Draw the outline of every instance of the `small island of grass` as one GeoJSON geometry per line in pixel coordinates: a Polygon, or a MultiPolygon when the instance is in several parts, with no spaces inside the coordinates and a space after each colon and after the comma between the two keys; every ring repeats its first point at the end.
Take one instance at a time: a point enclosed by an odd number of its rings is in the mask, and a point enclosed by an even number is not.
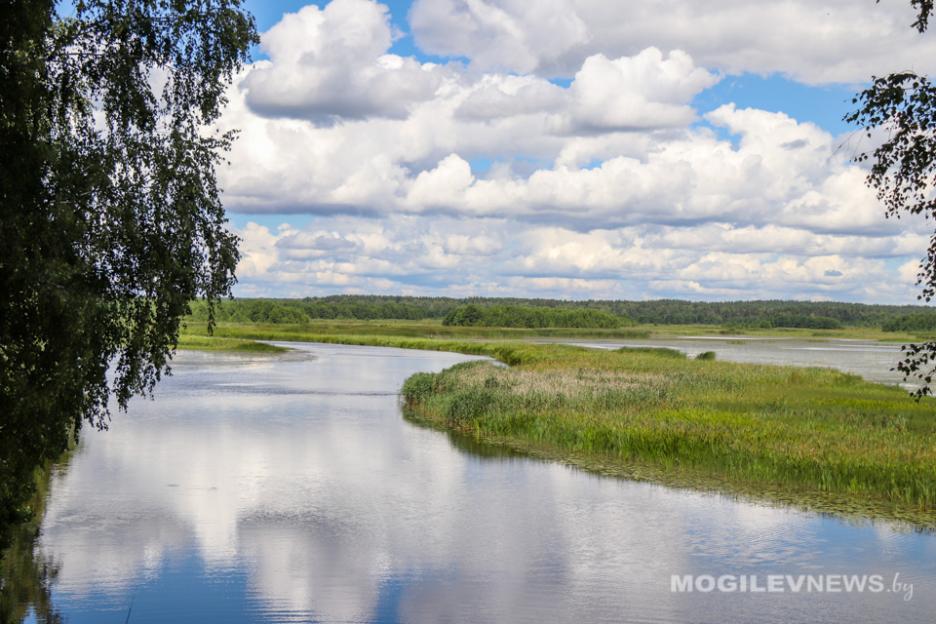
{"type": "MultiPolygon", "coordinates": [[[[604,472],[683,486],[734,493],[834,512],[901,519],[936,527],[936,421],[933,401],[915,402],[899,388],[866,382],[855,376],[831,370],[743,364],[683,358],[650,350],[601,351],[560,345],[500,345],[499,350],[512,365],[508,369],[485,362],[464,363],[437,374],[420,373],[408,379],[402,391],[412,418],[484,441],[604,472]]],[[[465,350],[499,355],[493,345],[465,350]]]]}
{"type": "Polygon", "coordinates": [[[180,350],[216,351],[246,353],[280,353],[288,351],[287,348],[262,342],[256,340],[202,335],[183,333],[180,337],[177,347],[180,350]]]}

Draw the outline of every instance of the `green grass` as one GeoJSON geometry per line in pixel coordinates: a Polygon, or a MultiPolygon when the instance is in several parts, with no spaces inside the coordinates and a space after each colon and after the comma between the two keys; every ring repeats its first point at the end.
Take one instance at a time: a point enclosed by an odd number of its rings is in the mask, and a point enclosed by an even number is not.
{"type": "Polygon", "coordinates": [[[782,338],[800,340],[811,340],[846,339],[875,341],[893,343],[904,343],[935,339],[936,335],[924,332],[885,332],[878,327],[866,327],[848,326],[838,329],[780,328],[745,328],[729,326],[692,324],[688,325],[654,325],[644,324],[631,327],[633,329],[646,332],[653,338],[663,338],[679,336],[708,336],[715,337],[748,336],[758,338],[782,338]]]}
{"type": "Polygon", "coordinates": [[[600,470],[695,487],[733,492],[826,510],[902,519],[936,527],[936,419],[931,401],[916,403],[900,389],[866,382],[857,377],[830,370],[754,365],[677,358],[669,354],[628,350],[609,352],[551,345],[515,350],[511,369],[485,363],[462,364],[437,374],[418,374],[408,379],[402,392],[415,418],[486,441],[600,470]]]}
{"type": "MultiPolygon", "coordinates": [[[[694,336],[776,338],[822,341],[830,339],[856,339],[894,343],[905,343],[936,338],[936,336],[918,333],[884,332],[876,327],[846,327],[841,329],[823,330],[796,328],[739,328],[714,325],[643,325],[606,329],[543,328],[539,329],[460,326],[445,326],[438,320],[314,320],[307,323],[296,324],[278,323],[274,324],[218,323],[216,336],[243,337],[262,334],[266,336],[274,335],[283,340],[303,340],[305,335],[375,335],[448,339],[521,340],[539,338],[643,339],[694,336]]],[[[205,333],[203,323],[189,320],[186,334],[201,335],[205,333]]]]}
{"type": "Polygon", "coordinates": [[[828,369],[810,369],[690,359],[673,350],[645,348],[605,351],[558,344],[484,340],[471,331],[453,338],[435,338],[436,324],[356,321],[299,326],[220,325],[215,339],[289,340],[449,351],[488,356],[510,365],[510,369],[486,363],[469,363],[435,374],[416,374],[403,387],[410,418],[473,440],[570,463],[601,472],[695,488],[713,490],[833,512],[903,520],[936,528],[936,400],[915,401],[899,388],[866,382],[858,377],[828,369]],[[397,335],[378,335],[386,327],[397,330],[397,335]]]}
{"type": "MultiPolygon", "coordinates": [[[[278,339],[304,341],[306,336],[335,335],[373,335],[448,339],[497,339],[520,340],[539,337],[616,338],[627,339],[649,338],[651,334],[650,330],[630,327],[604,329],[598,328],[544,328],[538,329],[516,328],[500,328],[465,326],[445,326],[437,320],[408,321],[404,320],[370,321],[348,320],[318,320],[300,324],[270,324],[218,323],[214,332],[216,336],[239,337],[263,337],[274,336],[278,339]]],[[[205,333],[204,325],[190,320],[184,334],[201,335],[205,333]]]]}
{"type": "Polygon", "coordinates": [[[181,334],[177,349],[184,350],[217,351],[247,353],[279,353],[289,351],[286,348],[246,339],[232,338],[217,336],[208,336],[189,334],[181,334]]]}
{"type": "Polygon", "coordinates": [[[627,352],[635,354],[652,354],[664,357],[678,359],[686,359],[686,354],[674,348],[660,347],[622,347],[616,350],[619,352],[627,352]]]}

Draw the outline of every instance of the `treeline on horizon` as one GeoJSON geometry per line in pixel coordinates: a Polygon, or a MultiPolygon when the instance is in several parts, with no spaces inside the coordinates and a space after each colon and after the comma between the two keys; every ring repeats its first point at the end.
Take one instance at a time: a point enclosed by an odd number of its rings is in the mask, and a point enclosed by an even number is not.
{"type": "MultiPolygon", "coordinates": [[[[768,300],[754,301],[702,302],[667,299],[646,301],[600,300],[575,301],[547,299],[505,298],[462,298],[365,295],[336,295],[298,299],[236,299],[221,302],[216,309],[216,321],[223,322],[291,324],[323,320],[444,320],[449,317],[449,324],[475,324],[464,322],[464,310],[468,305],[480,310],[484,319],[476,322],[488,326],[519,327],[612,327],[608,325],[587,323],[610,323],[612,318],[618,323],[615,327],[631,324],[683,325],[688,324],[715,325],[743,328],[792,328],[833,329],[845,326],[862,327],[879,327],[887,331],[936,331],[936,309],[922,306],[768,300]],[[603,314],[570,314],[573,310],[599,312],[603,314]],[[504,325],[486,325],[490,322],[509,323],[504,325]]],[[[192,302],[192,321],[207,321],[207,306],[202,300],[192,302]]]]}
{"type": "Polygon", "coordinates": [[[463,326],[521,328],[592,328],[611,329],[634,324],[631,320],[605,310],[582,307],[556,307],[521,305],[490,305],[466,304],[455,308],[443,318],[442,324],[448,326],[463,326]]]}

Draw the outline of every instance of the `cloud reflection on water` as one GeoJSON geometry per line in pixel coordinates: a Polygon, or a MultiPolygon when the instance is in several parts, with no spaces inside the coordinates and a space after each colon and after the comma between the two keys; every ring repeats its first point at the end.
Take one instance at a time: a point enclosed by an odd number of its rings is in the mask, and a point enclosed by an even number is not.
{"type": "MultiPolygon", "coordinates": [[[[170,575],[182,575],[179,592],[194,591],[207,579],[222,584],[218,600],[237,605],[243,621],[507,621],[732,620],[757,618],[781,622],[807,614],[815,621],[851,613],[855,621],[900,613],[903,621],[921,620],[936,608],[933,591],[936,538],[881,527],[855,526],[802,512],[758,506],[721,497],[593,476],[562,465],[495,454],[489,458],[458,449],[443,433],[414,426],[400,418],[395,390],[416,370],[436,370],[465,359],[462,355],[314,345],[315,358],[261,359],[239,364],[222,356],[185,358],[154,402],[138,401],[103,434],[90,433],[66,470],[54,480],[40,548],[60,566],[55,592],[65,612],[77,615],[104,595],[117,611],[170,575]],[[894,569],[921,583],[915,602],[905,605],[891,595],[683,595],[669,593],[670,574],[713,573],[879,572],[894,569]]],[[[138,607],[132,621],[158,621],[160,616],[138,607]]],[[[167,610],[179,596],[162,594],[167,610]]],[[[173,612],[175,621],[199,615],[173,612]]]]}

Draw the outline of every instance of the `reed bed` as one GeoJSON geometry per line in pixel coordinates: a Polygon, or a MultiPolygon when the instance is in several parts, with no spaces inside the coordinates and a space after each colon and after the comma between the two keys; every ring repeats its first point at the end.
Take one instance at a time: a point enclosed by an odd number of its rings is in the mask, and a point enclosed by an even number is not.
{"type": "Polygon", "coordinates": [[[918,524],[936,526],[936,418],[933,401],[916,402],[899,389],[866,382],[857,377],[830,370],[736,364],[706,360],[686,360],[659,353],[624,350],[616,352],[588,351],[553,351],[505,369],[484,361],[462,364],[436,374],[417,374],[407,380],[402,393],[409,408],[425,421],[481,439],[607,471],[616,466],[624,472],[632,465],[647,467],[664,480],[796,502],[828,510],[857,510],[861,514],[905,519],[918,524]]]}

